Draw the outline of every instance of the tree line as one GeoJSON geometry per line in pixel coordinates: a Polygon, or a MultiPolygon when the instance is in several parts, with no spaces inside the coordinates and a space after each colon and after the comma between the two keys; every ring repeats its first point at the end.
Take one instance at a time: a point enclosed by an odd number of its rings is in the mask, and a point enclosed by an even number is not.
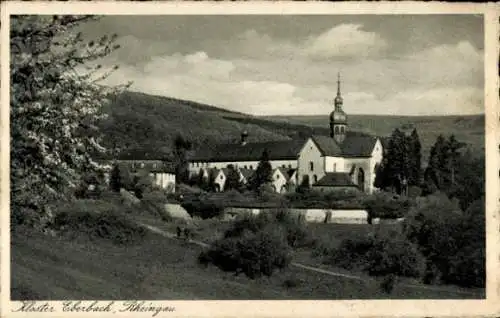
{"type": "Polygon", "coordinates": [[[447,136],[439,135],[430,150],[430,155],[426,168],[422,168],[422,148],[416,128],[408,135],[396,128],[391,135],[387,143],[382,162],[376,169],[375,187],[383,190],[400,194],[406,194],[413,190],[418,191],[417,195],[425,196],[439,191],[459,200],[462,209],[466,209],[469,203],[480,198],[484,193],[484,156],[473,155],[469,149],[465,149],[466,144],[457,140],[454,135],[447,136]]]}

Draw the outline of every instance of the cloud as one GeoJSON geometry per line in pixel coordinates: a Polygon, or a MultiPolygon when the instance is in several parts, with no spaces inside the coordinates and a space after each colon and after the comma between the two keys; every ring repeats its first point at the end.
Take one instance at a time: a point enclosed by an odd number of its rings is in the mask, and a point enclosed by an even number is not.
{"type": "Polygon", "coordinates": [[[319,35],[308,38],[303,45],[302,53],[308,56],[321,58],[342,57],[363,57],[377,55],[388,46],[386,42],[381,36],[374,32],[368,32],[361,29],[363,25],[355,24],[341,24],[330,29],[319,35]]]}
{"type": "Polygon", "coordinates": [[[158,56],[153,58],[142,66],[143,73],[148,76],[159,77],[166,77],[180,75],[190,76],[204,78],[209,78],[221,80],[227,80],[234,69],[234,64],[230,61],[215,59],[210,58],[205,51],[199,51],[185,56],[178,53],[172,55],[158,56]]]}
{"type": "Polygon", "coordinates": [[[297,39],[293,41],[280,38],[273,38],[267,34],[258,32],[254,29],[248,30],[236,36],[227,43],[224,43],[225,53],[230,52],[241,58],[262,58],[266,59],[273,58],[299,59],[304,58],[322,59],[335,57],[350,58],[355,58],[373,56],[379,55],[386,47],[387,43],[379,34],[362,30],[362,25],[356,24],[340,24],[327,30],[322,33],[311,35],[303,39],[297,39]]]}
{"type": "Polygon", "coordinates": [[[211,45],[231,54],[216,55],[209,45],[205,44],[198,49],[183,53],[165,53],[165,45],[158,44],[148,49],[146,43],[134,42],[129,54],[139,54],[139,47],[144,47],[147,54],[140,59],[121,53],[127,61],[109,83],[120,83],[130,80],[134,81],[133,90],[201,102],[255,115],[267,115],[276,114],[289,115],[302,114],[327,115],[333,108],[331,102],[336,92],[336,75],[339,70],[342,74],[342,92],[347,113],[419,115],[434,114],[466,114],[483,112],[483,52],[477,49],[469,42],[463,41],[453,44],[439,44],[421,51],[395,57],[383,57],[384,50],[390,49],[387,42],[375,33],[364,31],[359,24],[342,24],[317,35],[291,43],[250,29],[221,47],[219,42],[211,45]],[[353,59],[344,59],[345,55],[357,57],[353,59]]]}

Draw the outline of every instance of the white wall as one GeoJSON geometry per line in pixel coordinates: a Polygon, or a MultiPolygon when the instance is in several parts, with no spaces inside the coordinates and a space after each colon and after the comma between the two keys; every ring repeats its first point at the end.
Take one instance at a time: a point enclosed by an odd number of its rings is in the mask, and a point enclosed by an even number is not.
{"type": "Polygon", "coordinates": [[[334,157],[326,156],[324,157],[325,163],[325,171],[328,172],[345,172],[345,159],[342,157],[334,157]]]}
{"type": "Polygon", "coordinates": [[[324,161],[321,152],[311,138],[309,138],[303,147],[299,154],[298,165],[298,184],[301,184],[304,176],[309,174],[310,185],[314,184],[314,175],[316,175],[319,181],[325,174],[324,165],[324,161]],[[313,162],[313,171],[310,170],[310,162],[313,162]]]}
{"type": "Polygon", "coordinates": [[[375,145],[370,162],[370,167],[373,174],[372,179],[370,193],[372,193],[376,189],[373,185],[373,184],[375,180],[376,173],[375,169],[377,165],[380,165],[383,159],[383,147],[379,139],[378,139],[376,144],[375,145]]]}
{"type": "Polygon", "coordinates": [[[153,179],[153,184],[163,189],[170,189],[173,193],[175,190],[175,185],[176,181],[175,174],[169,173],[160,172],[156,172],[154,173],[150,173],[150,175],[153,179]]]}
{"type": "Polygon", "coordinates": [[[286,177],[277,169],[276,168],[273,172],[272,177],[272,183],[278,193],[282,193],[281,188],[286,185],[287,181],[286,182],[286,177]]]}
{"type": "MultiPolygon", "coordinates": [[[[208,163],[194,162],[189,163],[189,169],[191,173],[198,173],[201,168],[219,168],[217,169],[227,168],[228,165],[232,165],[236,167],[242,168],[246,168],[256,170],[259,162],[260,161],[236,161],[232,162],[212,162],[208,163]]],[[[270,160],[271,165],[273,169],[284,166],[287,168],[291,167],[292,168],[297,168],[297,160],[270,160]]]]}
{"type": "MultiPolygon", "coordinates": [[[[368,224],[368,213],[364,210],[347,210],[325,209],[299,209],[293,208],[288,210],[290,214],[298,218],[302,216],[307,223],[323,223],[326,219],[328,223],[347,224],[368,224]]],[[[225,210],[226,214],[237,215],[251,214],[256,215],[262,212],[270,212],[275,209],[269,209],[265,208],[261,209],[253,208],[243,208],[227,207],[225,210]]]]}
{"type": "Polygon", "coordinates": [[[221,171],[219,171],[217,175],[215,177],[214,183],[218,185],[220,190],[220,191],[224,191],[225,184],[226,180],[226,178],[225,174],[221,171]]]}
{"type": "Polygon", "coordinates": [[[373,171],[371,171],[371,158],[367,157],[368,158],[345,158],[345,172],[349,172],[354,164],[356,168],[352,176],[352,180],[354,184],[358,184],[358,179],[359,169],[362,168],[364,172],[365,176],[364,189],[365,192],[371,193],[372,189],[373,177],[373,171]]]}

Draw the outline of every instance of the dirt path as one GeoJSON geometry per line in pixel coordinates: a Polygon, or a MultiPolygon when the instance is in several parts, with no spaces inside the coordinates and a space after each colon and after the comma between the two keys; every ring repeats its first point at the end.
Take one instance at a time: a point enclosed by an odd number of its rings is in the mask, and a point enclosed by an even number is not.
{"type": "MultiPolygon", "coordinates": [[[[295,267],[328,275],[333,276],[356,280],[365,281],[370,278],[336,272],[328,270],[302,264],[294,262],[290,264],[295,267]]],[[[452,290],[444,288],[431,286],[412,284],[407,283],[403,283],[400,285],[410,288],[432,290],[453,293],[460,295],[477,296],[481,296],[472,292],[464,291],[452,290]]],[[[176,238],[176,234],[162,230],[154,226],[139,222],[140,225],[146,228],[152,232],[156,233],[165,237],[172,238],[176,238]]],[[[208,247],[209,244],[199,241],[190,239],[186,241],[188,242],[202,247],[208,247]]]]}

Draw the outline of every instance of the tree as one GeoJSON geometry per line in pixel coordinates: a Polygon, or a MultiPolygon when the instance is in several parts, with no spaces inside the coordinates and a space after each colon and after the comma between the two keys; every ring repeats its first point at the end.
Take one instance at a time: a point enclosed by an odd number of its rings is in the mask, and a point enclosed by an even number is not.
{"type": "Polygon", "coordinates": [[[239,172],[233,165],[229,165],[228,170],[228,174],[226,178],[224,189],[225,190],[227,191],[232,190],[239,190],[241,186],[240,176],[239,172]]]}
{"type": "Polygon", "coordinates": [[[422,158],[421,149],[422,147],[419,138],[418,132],[417,132],[416,127],[412,132],[410,136],[408,141],[409,155],[408,154],[409,160],[409,167],[408,184],[411,186],[420,185],[421,173],[421,156],[422,158]]]}
{"type": "Polygon", "coordinates": [[[10,168],[12,212],[18,213],[27,208],[36,211],[39,216],[48,215],[45,208],[51,202],[72,197],[76,186],[80,181],[82,172],[101,170],[101,166],[93,161],[93,154],[106,152],[100,144],[101,138],[96,123],[105,117],[102,111],[102,106],[108,103],[110,98],[126,86],[112,87],[99,85],[115,68],[103,72],[101,65],[97,64],[98,60],[118,48],[114,43],[117,36],[104,36],[97,40],[85,41],[81,33],[75,31],[80,24],[95,18],[88,16],[66,16],[18,15],[11,18],[10,41],[11,52],[10,67],[11,92],[10,96],[11,158],[10,168]]]}
{"type": "Polygon", "coordinates": [[[122,187],[122,182],[120,169],[118,164],[116,163],[115,162],[111,171],[110,178],[110,186],[111,190],[115,192],[119,192],[122,187]]]}
{"type": "Polygon", "coordinates": [[[429,164],[425,174],[426,178],[431,180],[437,187],[437,188],[445,191],[449,194],[449,189],[457,185],[456,180],[457,164],[458,166],[461,156],[459,150],[465,146],[465,144],[460,142],[452,135],[446,140],[443,135],[437,136],[437,138],[435,143],[431,149],[430,154],[429,164]]]}
{"type": "Polygon", "coordinates": [[[189,174],[187,157],[187,153],[192,147],[192,143],[181,135],[178,135],[174,140],[174,158],[176,173],[176,179],[181,183],[189,183],[189,174]]]}
{"type": "Polygon", "coordinates": [[[408,140],[404,133],[396,128],[393,132],[390,139],[386,156],[387,161],[384,170],[387,185],[393,188],[397,193],[401,193],[402,189],[401,185],[402,181],[408,178],[409,172],[408,140]]]}
{"type": "Polygon", "coordinates": [[[209,190],[207,177],[205,174],[205,170],[202,168],[200,168],[198,175],[197,185],[201,189],[206,191],[209,190]]]}
{"type": "Polygon", "coordinates": [[[430,151],[430,155],[429,159],[428,166],[425,172],[425,179],[426,183],[432,182],[440,190],[443,186],[443,171],[445,166],[446,158],[446,143],[445,139],[443,135],[439,135],[436,140],[430,151]]]}
{"type": "Polygon", "coordinates": [[[385,189],[391,185],[387,172],[387,159],[383,158],[381,163],[376,165],[375,170],[375,175],[374,186],[377,188],[381,189],[385,189]]]}
{"type": "Polygon", "coordinates": [[[210,169],[208,175],[208,179],[207,186],[209,191],[216,191],[216,182],[215,184],[216,173],[215,169],[210,169]]]}
{"type": "Polygon", "coordinates": [[[447,152],[448,150],[446,161],[446,165],[445,170],[449,176],[448,180],[449,180],[448,184],[452,186],[455,184],[455,180],[456,168],[458,161],[460,157],[460,153],[459,150],[465,146],[465,144],[456,140],[455,135],[450,135],[447,141],[447,152]]]}
{"type": "Polygon", "coordinates": [[[469,150],[457,158],[455,169],[456,173],[455,174],[453,186],[447,189],[448,196],[458,198],[462,209],[466,210],[471,203],[485,195],[485,160],[484,155],[477,157],[469,150]]]}
{"type": "Polygon", "coordinates": [[[254,175],[251,182],[251,187],[255,192],[259,189],[261,185],[272,182],[272,167],[269,161],[269,154],[266,148],[263,152],[254,175]]]}

